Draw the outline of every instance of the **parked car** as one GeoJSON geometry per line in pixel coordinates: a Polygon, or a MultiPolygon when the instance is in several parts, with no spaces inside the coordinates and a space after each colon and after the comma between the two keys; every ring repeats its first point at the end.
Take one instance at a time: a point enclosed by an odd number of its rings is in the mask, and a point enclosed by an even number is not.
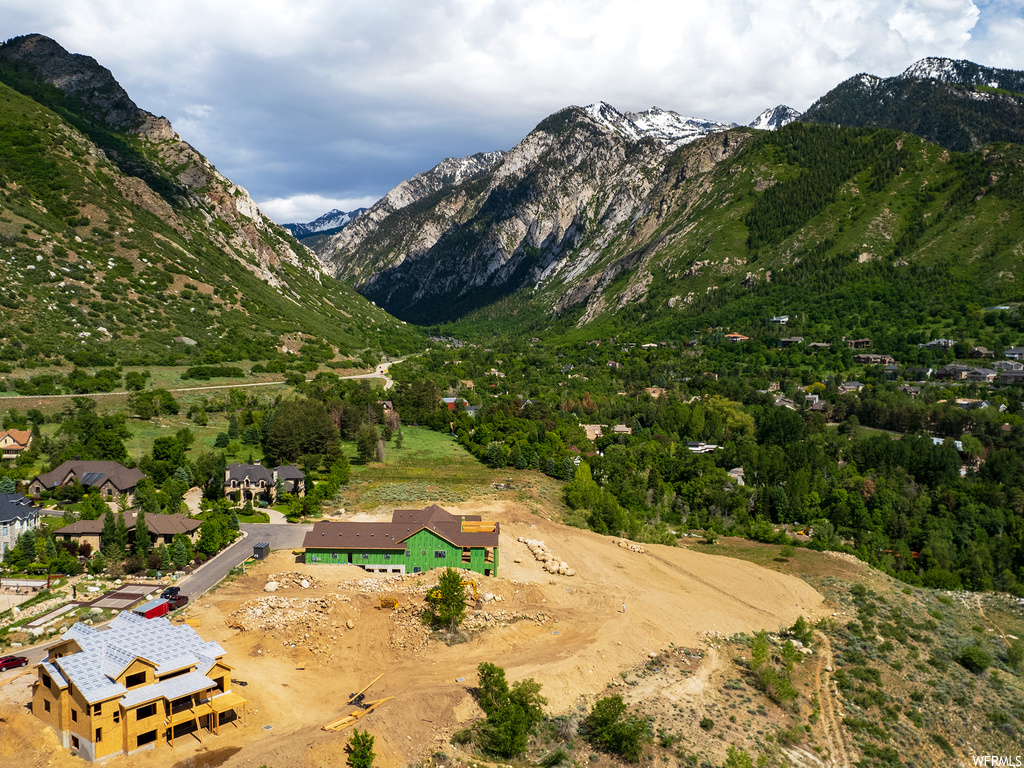
{"type": "Polygon", "coordinates": [[[180,591],[180,587],[176,586],[170,586],[165,589],[161,594],[161,598],[166,599],[170,599],[176,597],[180,591]]]}
{"type": "Polygon", "coordinates": [[[20,667],[25,667],[28,663],[28,659],[24,657],[7,655],[7,656],[0,657],[0,671],[20,667]]]}
{"type": "Polygon", "coordinates": [[[170,611],[176,610],[187,604],[188,600],[188,595],[178,595],[167,598],[168,602],[168,607],[170,611]]]}

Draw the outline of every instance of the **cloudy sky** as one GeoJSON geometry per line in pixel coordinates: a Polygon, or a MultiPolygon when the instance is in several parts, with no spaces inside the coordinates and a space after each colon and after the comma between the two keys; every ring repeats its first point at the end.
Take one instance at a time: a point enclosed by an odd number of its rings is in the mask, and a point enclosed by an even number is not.
{"type": "Polygon", "coordinates": [[[372,203],[399,182],[447,157],[511,147],[547,115],[565,106],[603,100],[622,110],[638,111],[654,105],[692,116],[747,124],[765,108],[783,103],[801,111],[840,81],[862,72],[891,77],[925,55],[964,58],[989,66],[1024,69],[1024,0],[525,0],[131,0],[0,0],[0,38],[36,32],[48,35],[72,52],[90,55],[110,69],[140,107],[169,118],[178,132],[235,182],[247,188],[266,213],[280,222],[308,221],[335,207],[345,210],[372,203]]]}

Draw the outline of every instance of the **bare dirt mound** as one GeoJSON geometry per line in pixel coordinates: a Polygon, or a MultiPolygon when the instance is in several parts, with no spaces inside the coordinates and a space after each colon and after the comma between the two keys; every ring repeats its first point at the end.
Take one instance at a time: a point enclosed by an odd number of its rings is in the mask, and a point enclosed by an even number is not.
{"type": "MultiPolygon", "coordinates": [[[[742,561],[678,548],[644,544],[642,553],[618,546],[615,539],[549,522],[510,503],[493,503],[448,508],[454,512],[476,512],[501,522],[500,578],[475,577],[483,600],[478,612],[470,605],[471,638],[451,647],[428,637],[418,620],[425,590],[436,581],[438,571],[395,579],[368,579],[358,567],[296,564],[290,552],[276,552],[244,576],[198,600],[189,613],[200,620],[199,634],[224,645],[236,679],[248,683],[235,689],[249,699],[248,727],[223,729],[218,738],[108,761],[107,766],[140,765],[169,768],[197,752],[218,751],[225,766],[302,766],[341,762],[350,731],[327,733],[319,727],[349,712],[347,696],[383,673],[366,698],[394,697],[359,723],[376,737],[377,766],[403,766],[446,745],[452,733],[482,716],[469,690],[476,685],[476,665],[487,660],[504,667],[510,680],[532,677],[542,684],[552,714],[589,702],[620,674],[669,646],[706,647],[708,637],[790,626],[800,614],[812,620],[825,613],[822,596],[801,580],[742,561]],[[540,540],[576,573],[572,576],[548,573],[518,538],[540,540]],[[291,573],[272,594],[263,591],[270,576],[291,573]],[[381,594],[398,597],[399,610],[379,609],[381,594]]],[[[713,674],[715,656],[710,655],[705,676],[713,674]]]]}

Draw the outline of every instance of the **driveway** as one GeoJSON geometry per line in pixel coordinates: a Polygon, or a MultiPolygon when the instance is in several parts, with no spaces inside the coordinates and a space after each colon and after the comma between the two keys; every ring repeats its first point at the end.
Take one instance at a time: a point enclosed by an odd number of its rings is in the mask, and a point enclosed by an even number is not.
{"type": "Polygon", "coordinates": [[[240,527],[245,536],[217,555],[192,574],[176,582],[181,588],[181,593],[189,596],[190,602],[195,600],[222,580],[231,569],[240,565],[253,554],[253,547],[259,543],[269,543],[272,550],[287,549],[295,549],[301,547],[306,533],[312,530],[312,525],[276,524],[249,524],[243,523],[240,527]]]}

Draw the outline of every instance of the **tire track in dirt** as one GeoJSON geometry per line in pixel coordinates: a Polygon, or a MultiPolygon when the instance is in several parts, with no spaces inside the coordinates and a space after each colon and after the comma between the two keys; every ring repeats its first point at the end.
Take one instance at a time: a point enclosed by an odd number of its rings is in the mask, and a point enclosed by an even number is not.
{"type": "Polygon", "coordinates": [[[698,576],[694,571],[683,568],[663,557],[652,552],[647,552],[646,554],[674,571],[684,574],[688,578],[712,591],[757,613],[777,620],[777,615],[770,611],[746,601],[736,593],[728,591],[698,576]]]}
{"type": "Polygon", "coordinates": [[[835,668],[831,644],[827,636],[820,632],[815,635],[819,639],[818,666],[813,685],[814,693],[818,698],[822,728],[829,751],[830,763],[837,768],[851,768],[852,762],[846,732],[837,711],[839,704],[839,696],[830,670],[835,668]]]}

